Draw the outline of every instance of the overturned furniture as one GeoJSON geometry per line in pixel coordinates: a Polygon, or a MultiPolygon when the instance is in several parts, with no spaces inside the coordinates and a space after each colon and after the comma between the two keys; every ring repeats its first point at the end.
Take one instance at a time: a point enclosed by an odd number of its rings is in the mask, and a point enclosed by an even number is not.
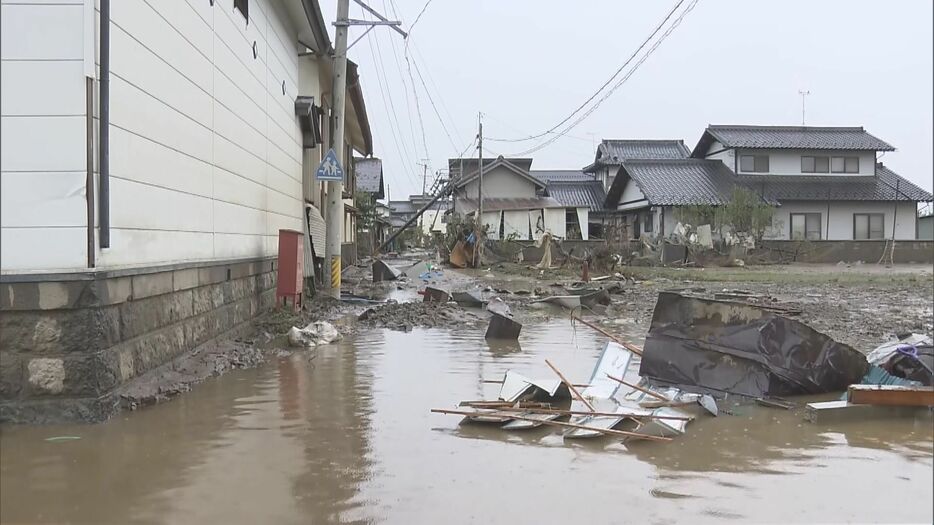
{"type": "Polygon", "coordinates": [[[488,339],[513,340],[517,339],[522,329],[522,325],[513,319],[497,312],[491,312],[492,314],[488,328],[484,338],[488,339]]]}
{"type": "Polygon", "coordinates": [[[689,297],[670,292],[661,292],[656,304],[641,363],[640,374],[654,381],[697,391],[719,391],[759,398],[766,397],[825,393],[845,390],[850,385],[856,383],[869,371],[870,365],[864,356],[853,348],[840,343],[800,322],[780,316],[771,311],[747,304],[689,297]]]}

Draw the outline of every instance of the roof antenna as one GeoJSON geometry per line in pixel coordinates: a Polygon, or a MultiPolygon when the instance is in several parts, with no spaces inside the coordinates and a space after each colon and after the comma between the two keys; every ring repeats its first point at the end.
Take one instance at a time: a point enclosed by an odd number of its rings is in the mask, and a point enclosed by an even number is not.
{"type": "Polygon", "coordinates": [[[806,96],[810,95],[810,90],[799,90],[798,92],[801,97],[801,112],[802,116],[801,121],[801,125],[804,126],[805,124],[805,104],[806,96]]]}

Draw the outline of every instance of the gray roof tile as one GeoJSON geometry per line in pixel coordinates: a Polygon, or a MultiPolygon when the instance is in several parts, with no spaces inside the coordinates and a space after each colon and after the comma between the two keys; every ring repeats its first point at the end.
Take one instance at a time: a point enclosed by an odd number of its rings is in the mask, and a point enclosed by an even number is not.
{"type": "Polygon", "coordinates": [[[586,207],[594,210],[598,210],[603,208],[606,197],[602,182],[591,179],[586,181],[574,182],[567,182],[563,181],[551,182],[547,185],[547,190],[548,194],[562,205],[569,207],[586,207]]]}
{"type": "Polygon", "coordinates": [[[794,176],[754,176],[748,175],[736,178],[765,197],[773,200],[864,201],[932,201],[932,195],[903,178],[883,165],[879,163],[876,176],[814,176],[810,175],[794,176]]]}
{"type": "Polygon", "coordinates": [[[615,208],[618,202],[624,186],[629,178],[633,180],[652,205],[719,205],[728,203],[737,184],[732,172],[720,161],[697,159],[676,159],[672,160],[652,160],[628,161],[623,163],[623,172],[616,177],[607,198],[607,206],[615,208]]]}
{"type": "Polygon", "coordinates": [[[546,183],[557,182],[578,182],[595,180],[593,175],[579,170],[531,170],[530,174],[534,177],[546,183]]]}
{"type": "Polygon", "coordinates": [[[604,139],[598,148],[598,152],[596,162],[604,164],[619,164],[627,160],[674,159],[680,159],[690,157],[690,151],[681,140],[664,139],[660,140],[644,139],[604,139]]]}
{"type": "MultiPolygon", "coordinates": [[[[816,149],[866,150],[875,151],[894,151],[894,147],[867,132],[861,127],[824,127],[802,126],[757,126],[735,125],[710,125],[705,132],[725,146],[732,148],[816,149]]],[[[706,142],[702,136],[701,143],[706,142]]]]}

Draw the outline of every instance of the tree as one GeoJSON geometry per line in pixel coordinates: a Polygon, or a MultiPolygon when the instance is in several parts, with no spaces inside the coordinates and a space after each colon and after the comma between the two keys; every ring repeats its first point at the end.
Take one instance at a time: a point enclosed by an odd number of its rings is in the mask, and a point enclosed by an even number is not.
{"type": "Polygon", "coordinates": [[[761,240],[765,232],[772,224],[775,207],[762,200],[760,196],[748,189],[737,187],[732,192],[730,201],[723,205],[695,205],[679,207],[677,215],[680,221],[695,225],[710,224],[712,228],[722,233],[724,227],[728,226],[735,232],[743,232],[753,235],[757,242],[761,240]]]}

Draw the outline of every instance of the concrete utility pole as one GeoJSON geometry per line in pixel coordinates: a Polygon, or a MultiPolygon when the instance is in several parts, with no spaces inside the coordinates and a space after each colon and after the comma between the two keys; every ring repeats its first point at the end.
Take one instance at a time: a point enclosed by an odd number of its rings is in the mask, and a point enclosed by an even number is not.
{"type": "MultiPolygon", "coordinates": [[[[400,22],[388,20],[360,0],[353,0],[364,9],[375,16],[380,21],[349,20],[349,0],[338,0],[337,10],[335,44],[333,64],[332,107],[334,118],[333,148],[341,165],[345,171],[349,168],[344,142],[347,57],[348,43],[348,30],[350,25],[365,25],[370,26],[367,31],[377,25],[388,25],[405,37],[408,35],[399,28],[400,22]]],[[[339,299],[341,292],[341,246],[344,227],[343,188],[343,181],[328,181],[327,186],[327,224],[325,254],[330,264],[331,275],[329,293],[331,297],[339,299]]]]}
{"type": "Polygon", "coordinates": [[[479,144],[478,145],[479,156],[478,179],[478,224],[482,231],[483,196],[483,150],[482,145],[483,141],[482,118],[482,113],[478,113],[478,122],[479,126],[478,137],[479,144]]]}
{"type": "Polygon", "coordinates": [[[421,194],[423,197],[426,193],[427,187],[427,172],[429,165],[430,159],[424,159],[424,158],[420,160],[424,162],[417,164],[423,167],[423,186],[421,194]]]}

